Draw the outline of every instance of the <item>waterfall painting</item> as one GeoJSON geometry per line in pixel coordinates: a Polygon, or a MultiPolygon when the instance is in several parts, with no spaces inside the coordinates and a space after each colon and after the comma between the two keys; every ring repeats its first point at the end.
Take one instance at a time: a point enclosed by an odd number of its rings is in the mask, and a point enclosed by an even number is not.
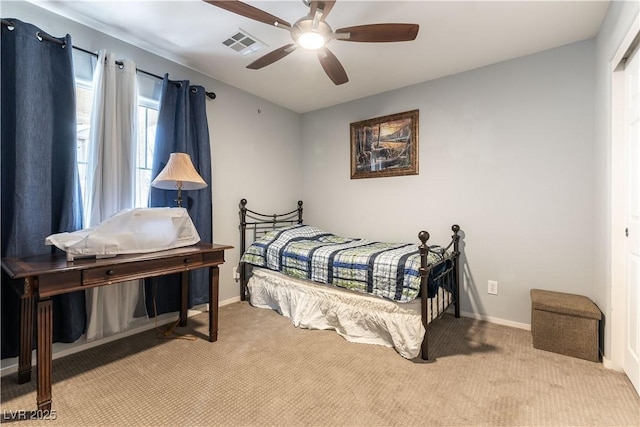
{"type": "Polygon", "coordinates": [[[418,124],[419,110],[413,110],[405,112],[361,121],[350,124],[351,134],[351,179],[410,175],[418,175],[418,124]]]}

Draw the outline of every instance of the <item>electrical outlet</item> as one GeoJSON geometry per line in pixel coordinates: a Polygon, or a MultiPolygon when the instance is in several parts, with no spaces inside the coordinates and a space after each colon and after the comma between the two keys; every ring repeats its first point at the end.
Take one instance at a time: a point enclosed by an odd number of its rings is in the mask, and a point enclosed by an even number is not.
{"type": "Polygon", "coordinates": [[[234,267],[233,270],[233,276],[234,280],[238,280],[240,279],[240,275],[238,271],[238,267],[234,267]]]}
{"type": "Polygon", "coordinates": [[[488,283],[488,294],[497,295],[498,293],[498,283],[497,281],[489,280],[488,283]]]}

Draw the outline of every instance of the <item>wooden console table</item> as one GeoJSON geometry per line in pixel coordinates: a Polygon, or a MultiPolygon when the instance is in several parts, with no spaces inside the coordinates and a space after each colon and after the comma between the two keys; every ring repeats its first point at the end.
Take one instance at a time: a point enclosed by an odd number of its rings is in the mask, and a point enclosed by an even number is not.
{"type": "Polygon", "coordinates": [[[2,258],[2,267],[12,279],[23,279],[23,283],[13,282],[21,299],[20,344],[18,379],[19,383],[30,382],[32,368],[31,363],[34,303],[37,303],[37,410],[50,411],[52,402],[51,384],[52,364],[52,332],[53,318],[51,297],[57,295],[93,287],[109,285],[125,281],[159,276],[175,273],[182,273],[181,292],[180,326],[187,326],[188,271],[209,266],[209,342],[217,341],[218,321],[219,271],[218,266],[224,262],[224,251],[233,246],[203,243],[164,251],[143,254],[125,255],[101,259],[78,259],[68,263],[64,254],[50,254],[21,258],[2,258]]]}

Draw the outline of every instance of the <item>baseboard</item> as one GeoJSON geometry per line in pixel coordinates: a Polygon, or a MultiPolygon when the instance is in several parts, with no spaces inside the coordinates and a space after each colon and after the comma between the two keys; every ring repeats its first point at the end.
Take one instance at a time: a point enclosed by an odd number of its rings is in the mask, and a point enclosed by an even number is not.
{"type": "MultiPolygon", "coordinates": [[[[86,342],[84,335],[75,342],[70,344],[58,343],[53,343],[53,359],[63,357],[119,339],[152,329],[158,326],[162,326],[176,321],[178,317],[178,313],[166,313],[154,319],[145,318],[136,320],[131,328],[121,333],[90,342],[86,342]]],[[[461,316],[485,321],[492,323],[526,330],[530,330],[530,325],[489,316],[482,315],[474,313],[461,311],[461,316]]],[[[9,358],[1,360],[0,376],[4,376],[17,372],[18,366],[18,357],[13,358],[9,358]]],[[[197,306],[188,311],[188,317],[195,316],[208,311],[208,304],[197,306]]],[[[240,297],[238,296],[220,302],[219,307],[238,302],[240,301],[240,297]]],[[[32,357],[32,363],[34,367],[36,363],[36,355],[34,350],[32,357]]]]}
{"type": "MultiPolygon", "coordinates": [[[[159,316],[155,319],[139,319],[135,321],[136,325],[121,333],[90,342],[86,342],[84,334],[76,342],[68,344],[62,343],[53,343],[53,359],[59,358],[92,348],[122,338],[152,329],[158,326],[162,326],[176,321],[178,317],[178,313],[168,313],[159,316]]],[[[532,325],[474,313],[461,311],[461,316],[525,330],[530,330],[532,325]]],[[[0,376],[10,375],[17,372],[18,366],[18,357],[13,358],[9,358],[1,360],[0,376]]],[[[208,311],[208,304],[204,304],[193,308],[188,311],[188,317],[196,316],[208,311]]],[[[603,367],[618,371],[622,371],[622,369],[614,364],[610,359],[603,357],[602,359],[603,367]]],[[[219,307],[225,306],[233,303],[240,302],[240,297],[238,296],[219,302],[219,307]]],[[[32,363],[34,367],[36,363],[35,349],[32,356],[32,363]]]]}
{"type": "Polygon", "coordinates": [[[603,356],[602,357],[602,363],[604,368],[610,369],[614,369],[614,365],[612,361],[609,359],[603,356]]]}
{"type": "MultiPolygon", "coordinates": [[[[219,302],[219,307],[220,307],[231,304],[236,302],[240,302],[241,300],[239,296],[238,296],[236,297],[235,297],[222,301],[219,302]]],[[[208,308],[208,303],[207,306],[208,308]]]]}
{"type": "Polygon", "coordinates": [[[527,324],[489,316],[469,312],[465,312],[461,311],[460,314],[465,317],[486,321],[492,323],[516,328],[531,331],[531,325],[527,324]]]}
{"type": "Polygon", "coordinates": [[[602,361],[603,367],[612,370],[625,373],[624,372],[624,368],[622,366],[618,365],[611,360],[603,356],[602,357],[602,361]]]}
{"type": "MultiPolygon", "coordinates": [[[[86,336],[82,335],[78,340],[73,343],[54,343],[52,358],[57,359],[126,337],[133,335],[175,322],[178,318],[178,313],[166,313],[153,318],[145,318],[135,319],[129,329],[120,333],[89,342],[86,341],[86,336]]],[[[9,375],[18,371],[18,357],[1,359],[0,376],[9,375]]],[[[204,304],[188,310],[187,317],[192,317],[208,311],[208,304],[204,304]]],[[[241,301],[239,296],[219,302],[219,307],[241,301]]],[[[32,353],[32,366],[36,366],[36,353],[34,349],[32,353]]]]}
{"type": "MultiPolygon", "coordinates": [[[[468,312],[461,312],[461,316],[485,321],[501,325],[508,326],[516,328],[531,331],[531,325],[507,320],[468,312]]],[[[624,372],[622,367],[617,365],[611,360],[603,356],[602,357],[602,364],[604,368],[616,371],[624,372]]]]}

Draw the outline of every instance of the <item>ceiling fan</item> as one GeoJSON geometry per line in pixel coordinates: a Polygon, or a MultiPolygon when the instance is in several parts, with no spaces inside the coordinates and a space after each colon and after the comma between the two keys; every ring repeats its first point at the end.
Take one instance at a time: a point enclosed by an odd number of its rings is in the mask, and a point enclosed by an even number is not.
{"type": "Polygon", "coordinates": [[[231,1],[227,0],[223,1],[204,0],[205,2],[245,17],[289,31],[294,42],[274,50],[259,58],[246,67],[250,69],[259,69],[271,64],[283,58],[300,47],[316,51],[320,62],[327,75],[337,86],[348,82],[348,77],[338,58],[325,46],[333,40],[338,40],[356,42],[389,42],[410,41],[416,38],[419,28],[418,24],[390,23],[362,25],[342,28],[333,31],[325,21],[336,1],[322,1],[302,0],[309,8],[309,14],[299,19],[292,25],[286,21],[248,4],[235,0],[231,1]]]}

